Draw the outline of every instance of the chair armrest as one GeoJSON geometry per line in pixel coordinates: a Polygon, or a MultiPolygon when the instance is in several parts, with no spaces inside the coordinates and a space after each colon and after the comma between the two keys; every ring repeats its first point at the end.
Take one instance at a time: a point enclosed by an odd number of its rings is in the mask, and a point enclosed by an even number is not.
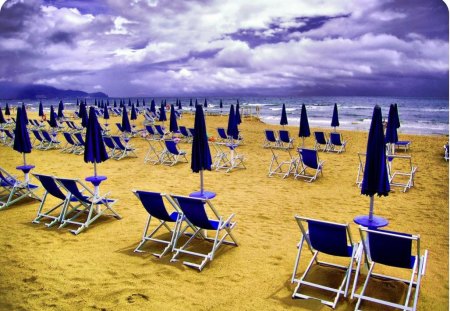
{"type": "Polygon", "coordinates": [[[227,220],[223,222],[221,228],[220,226],[220,230],[224,228],[230,223],[232,219],[235,215],[234,213],[230,215],[227,220]]]}

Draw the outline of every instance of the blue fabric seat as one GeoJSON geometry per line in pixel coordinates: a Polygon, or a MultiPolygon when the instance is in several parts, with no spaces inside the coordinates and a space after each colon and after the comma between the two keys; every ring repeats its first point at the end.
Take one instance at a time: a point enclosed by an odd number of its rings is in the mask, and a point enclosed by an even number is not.
{"type": "Polygon", "coordinates": [[[295,178],[302,178],[309,182],[311,182],[317,179],[319,172],[322,176],[324,174],[322,173],[324,161],[320,161],[319,159],[317,150],[303,148],[298,150],[300,156],[298,160],[296,172],[294,175],[295,178]],[[310,174],[311,169],[313,171],[310,174]]]}
{"type": "Polygon", "coordinates": [[[294,141],[290,136],[289,132],[286,130],[279,130],[279,137],[280,145],[282,148],[289,149],[293,148],[293,141],[294,141]]]}
{"type": "Polygon", "coordinates": [[[280,142],[278,138],[276,136],[274,131],[272,130],[266,129],[265,131],[264,129],[265,136],[265,140],[263,144],[263,147],[266,148],[279,148],[280,146],[280,142]]]}
{"type": "Polygon", "coordinates": [[[172,140],[164,140],[165,148],[160,157],[160,160],[161,164],[167,164],[171,166],[172,166],[178,163],[179,161],[184,159],[184,162],[188,163],[188,160],[186,156],[187,152],[183,150],[179,150],[176,143],[172,140]]]}
{"type": "Polygon", "coordinates": [[[25,198],[35,199],[41,202],[41,198],[36,195],[35,191],[40,187],[28,181],[28,177],[25,177],[25,181],[21,181],[10,174],[7,171],[0,167],[0,210],[5,209],[17,202],[25,198]]]}
{"type": "Polygon", "coordinates": [[[320,131],[315,131],[314,134],[315,140],[315,144],[314,149],[316,150],[327,151],[329,147],[329,141],[326,136],[324,132],[320,131]]]}
{"type": "Polygon", "coordinates": [[[333,152],[340,153],[344,151],[346,147],[347,141],[343,140],[342,135],[339,133],[333,132],[335,133],[330,133],[330,137],[328,151],[333,152]]]}

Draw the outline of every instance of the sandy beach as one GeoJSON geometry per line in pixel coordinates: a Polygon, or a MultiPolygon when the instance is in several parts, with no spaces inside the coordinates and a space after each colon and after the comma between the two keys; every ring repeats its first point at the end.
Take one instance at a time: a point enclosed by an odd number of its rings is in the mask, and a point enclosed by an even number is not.
{"type": "MultiPolygon", "coordinates": [[[[218,193],[212,202],[222,215],[236,214],[237,226],[234,231],[239,247],[224,246],[201,273],[180,263],[170,263],[171,254],[159,260],[150,254],[162,247],[148,242],[142,254],[132,252],[141,239],[147,214],[131,190],[136,189],[183,195],[199,190],[199,174],[192,173],[189,163],[180,163],[172,167],[142,163],[149,145],[143,138],[133,138],[131,142],[137,149],[138,158],[105,161],[97,166],[98,173],[109,177],[101,186],[101,193],[111,191],[110,196],[119,200],[115,207],[124,219],[118,220],[104,218],[77,236],[72,235],[67,229],[47,228],[42,224],[32,224],[39,204],[32,200],[22,201],[0,213],[0,246],[3,251],[0,260],[0,310],[305,310],[331,310],[317,301],[290,298],[295,287],[290,281],[300,235],[294,216],[298,215],[330,221],[350,223],[353,240],[360,241],[358,226],[352,222],[355,216],[369,213],[369,198],[360,194],[360,190],[355,183],[358,167],[358,152],[365,152],[367,132],[340,131],[348,142],[346,153],[338,154],[321,152],[318,157],[325,162],[322,176],[312,183],[286,178],[267,176],[271,155],[270,150],[262,148],[264,128],[280,130],[281,126],[267,125],[255,119],[245,118],[239,128],[246,142],[237,149],[245,158],[246,169],[224,172],[204,172],[205,189],[218,193]]],[[[443,146],[449,139],[445,136],[424,136],[400,134],[400,140],[412,140],[410,153],[417,168],[414,187],[405,193],[396,188],[387,197],[375,198],[375,214],[390,220],[387,229],[421,235],[421,249],[429,251],[426,274],[423,278],[418,306],[418,310],[448,310],[449,300],[448,277],[449,249],[448,228],[449,186],[448,163],[443,158],[443,146]]],[[[63,177],[83,179],[93,174],[93,165],[84,163],[83,156],[62,153],[58,150],[44,151],[34,150],[27,157],[27,162],[36,166],[33,172],[63,177]]],[[[11,148],[1,145],[0,165],[9,172],[22,177],[15,167],[22,163],[22,156],[11,148]]],[[[209,135],[217,136],[216,127],[227,127],[227,116],[208,116],[206,122],[209,135]]],[[[405,287],[394,282],[378,281],[371,291],[402,293],[405,287]]],[[[342,297],[336,310],[353,310],[356,302],[342,297]]],[[[184,115],[178,124],[193,127],[193,115],[184,115]]],[[[297,136],[298,126],[287,126],[297,146],[301,141],[297,136]]],[[[310,257],[306,251],[298,270],[303,272],[310,257]]],[[[181,143],[180,149],[187,150],[190,163],[191,144],[181,143]]],[[[306,146],[312,148],[315,140],[311,137],[306,140],[306,146]]],[[[365,305],[367,309],[380,310],[380,306],[365,305]]],[[[143,129],[141,115],[137,126],[143,129]]],[[[109,123],[114,124],[120,118],[114,117],[109,123]]],[[[38,193],[43,196],[42,187],[38,193]]]]}

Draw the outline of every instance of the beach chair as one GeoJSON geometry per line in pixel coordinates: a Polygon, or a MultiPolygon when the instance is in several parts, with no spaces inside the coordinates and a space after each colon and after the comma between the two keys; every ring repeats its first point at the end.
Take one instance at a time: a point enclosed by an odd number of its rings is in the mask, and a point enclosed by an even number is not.
{"type": "Polygon", "coordinates": [[[349,225],[295,216],[295,219],[301,231],[301,239],[297,246],[298,250],[291,279],[291,283],[297,283],[296,287],[291,298],[314,299],[320,300],[324,304],[329,306],[335,308],[341,295],[347,298],[352,271],[362,254],[362,246],[357,243],[353,243],[349,225]],[[344,273],[342,280],[337,288],[331,284],[327,284],[328,278],[321,278],[319,283],[313,281],[319,278],[307,278],[308,274],[312,269],[317,275],[321,269],[313,269],[318,266],[340,271],[344,273]],[[305,241],[311,253],[312,257],[302,275],[297,279],[297,273],[299,266],[303,248],[305,241]],[[335,295],[333,300],[328,300],[323,297],[299,292],[302,287],[311,287],[317,289],[334,293],[335,295]],[[344,265],[336,263],[336,257],[344,258],[340,261],[348,262],[344,265]],[[319,256],[326,259],[327,261],[319,261],[319,256]],[[329,262],[332,258],[334,262],[329,262]]]}
{"type": "Polygon", "coordinates": [[[172,140],[164,140],[165,148],[160,157],[160,163],[163,164],[167,164],[170,166],[172,166],[176,164],[181,160],[184,158],[184,160],[187,164],[188,160],[186,156],[186,151],[180,150],[177,148],[177,144],[172,140]]]}
{"type": "Polygon", "coordinates": [[[387,158],[387,165],[389,176],[389,181],[391,186],[399,187],[403,188],[403,192],[405,192],[409,189],[414,186],[414,179],[417,167],[412,164],[412,157],[409,155],[388,155],[387,158]]]}
{"type": "MultiPolygon", "coordinates": [[[[151,163],[155,165],[161,163],[162,155],[165,151],[165,149],[161,140],[159,136],[155,136],[154,134],[149,136],[148,137],[147,135],[146,140],[149,146],[149,148],[144,158],[144,163],[150,162],[151,163]]],[[[149,126],[145,126],[150,128],[153,134],[153,129],[149,126]]]]}
{"type": "Polygon", "coordinates": [[[378,304],[407,311],[411,311],[416,310],[418,301],[421,280],[425,273],[428,253],[427,249],[422,255],[420,245],[420,236],[390,231],[380,230],[372,230],[360,226],[359,229],[365,256],[361,256],[358,261],[352,294],[352,298],[358,298],[355,310],[359,310],[360,306],[363,301],[367,301],[378,304]],[[382,299],[380,296],[376,298],[365,292],[368,287],[369,281],[376,278],[385,281],[398,282],[407,285],[406,293],[402,292],[397,299],[404,299],[404,303],[399,303],[382,299]],[[356,294],[359,275],[361,271],[363,257],[368,265],[368,272],[362,288],[360,292],[356,294]],[[383,274],[373,272],[376,266],[381,266],[384,273],[389,272],[389,274],[383,274]],[[412,273],[409,278],[404,278],[398,277],[408,272],[412,273]]]}
{"type": "Polygon", "coordinates": [[[324,151],[324,152],[328,150],[329,146],[329,141],[326,136],[324,132],[320,131],[315,131],[314,134],[315,140],[315,144],[314,149],[320,151],[318,150],[324,151]]]}
{"type": "Polygon", "coordinates": [[[444,158],[447,162],[449,159],[449,145],[447,144],[445,145],[444,146],[444,158]]]}
{"type": "Polygon", "coordinates": [[[278,138],[276,136],[274,131],[266,129],[265,131],[264,129],[265,136],[265,140],[263,144],[263,148],[277,148],[280,146],[280,142],[278,138]]]}
{"type": "Polygon", "coordinates": [[[81,132],[76,132],[78,133],[74,133],[74,136],[77,142],[77,144],[79,144],[83,146],[85,145],[85,142],[83,136],[81,132]]]}
{"type": "MultiPolygon", "coordinates": [[[[62,228],[70,224],[78,226],[78,229],[71,229],[70,232],[76,235],[78,234],[88,227],[101,216],[109,212],[108,215],[117,219],[121,219],[121,217],[113,208],[113,206],[118,200],[108,198],[108,193],[101,196],[96,194],[78,179],[70,179],[55,177],[56,181],[72,196],[77,199],[80,206],[74,216],[62,219],[59,228],[62,228]],[[83,220],[79,217],[87,212],[87,217],[83,220]]],[[[66,200],[66,205],[63,209],[67,212],[68,204],[66,200]]]]}
{"type": "Polygon", "coordinates": [[[317,179],[319,173],[323,176],[323,165],[325,161],[320,161],[319,159],[317,150],[307,149],[299,149],[298,151],[299,155],[298,162],[296,169],[296,173],[294,175],[295,179],[300,178],[304,178],[307,182],[311,182],[317,179]],[[314,172],[309,173],[310,169],[314,172]]]}
{"type": "Polygon", "coordinates": [[[230,140],[230,139],[227,134],[224,128],[220,127],[218,129],[217,127],[218,139],[218,143],[222,143],[224,144],[229,142],[230,140]]]}
{"type": "Polygon", "coordinates": [[[167,135],[171,134],[169,133],[171,132],[166,132],[164,127],[162,125],[156,124],[154,126],[156,130],[156,132],[160,137],[162,139],[167,135]]]}
{"type": "Polygon", "coordinates": [[[279,135],[280,147],[284,149],[292,149],[293,147],[293,143],[294,139],[290,138],[290,135],[288,131],[286,130],[279,130],[279,135]]]}
{"type": "Polygon", "coordinates": [[[105,145],[109,150],[108,154],[110,158],[115,159],[116,159],[118,155],[118,151],[116,151],[117,148],[114,142],[110,136],[103,136],[103,140],[105,144],[105,145]]]}
{"type": "Polygon", "coordinates": [[[233,221],[234,213],[227,218],[221,216],[214,207],[210,200],[172,195],[170,201],[175,207],[183,213],[183,221],[178,222],[177,234],[174,242],[173,249],[174,254],[170,262],[178,261],[177,257],[181,254],[191,255],[195,257],[199,257],[204,259],[199,263],[184,260],[183,264],[198,269],[200,272],[208,262],[213,260],[216,252],[222,244],[237,246],[237,241],[233,235],[232,231],[237,223],[233,221]],[[179,239],[181,231],[180,229],[185,219],[195,228],[194,233],[182,246],[179,239]],[[211,248],[209,252],[201,252],[194,248],[189,248],[197,238],[199,238],[205,241],[212,242],[211,248]],[[213,237],[208,237],[207,233],[213,231],[213,237]],[[206,208],[211,212],[212,217],[208,216],[206,208]]]}
{"type": "Polygon", "coordinates": [[[183,138],[183,141],[189,143],[191,143],[193,141],[193,137],[192,135],[185,126],[179,126],[179,130],[183,138]]]}
{"type": "Polygon", "coordinates": [[[334,133],[330,133],[330,135],[328,151],[333,152],[340,153],[344,151],[347,143],[347,141],[343,140],[342,136],[340,133],[336,133],[332,132],[334,133]]]}
{"type": "Polygon", "coordinates": [[[63,137],[64,137],[66,141],[66,145],[62,148],[61,152],[63,153],[67,153],[82,154],[84,153],[84,145],[83,145],[77,141],[74,140],[72,136],[69,132],[63,132],[63,137]]]}
{"type": "Polygon", "coordinates": [[[270,148],[272,155],[268,171],[268,177],[271,177],[275,175],[279,175],[285,178],[294,173],[297,166],[298,158],[293,156],[290,150],[286,149],[270,148]],[[287,169],[283,168],[287,167],[287,169]]]}
{"type": "Polygon", "coordinates": [[[362,183],[364,175],[365,161],[366,155],[367,154],[358,152],[358,158],[359,162],[358,167],[358,171],[356,181],[356,185],[359,187],[357,188],[361,188],[362,183]]]}
{"type": "Polygon", "coordinates": [[[29,198],[34,199],[41,201],[41,199],[34,193],[39,187],[33,184],[26,180],[22,181],[19,180],[2,168],[0,166],[0,185],[1,189],[0,194],[0,210],[5,209],[17,202],[25,198],[29,198]]]}
{"type": "Polygon", "coordinates": [[[397,151],[404,150],[402,151],[407,152],[409,149],[411,145],[411,141],[397,141],[395,144],[395,150],[397,151]]]}
{"type": "Polygon", "coordinates": [[[48,149],[48,145],[37,129],[34,129],[30,131],[33,133],[34,139],[32,143],[33,147],[34,148],[38,150],[46,150],[48,149]]]}
{"type": "Polygon", "coordinates": [[[133,157],[137,157],[136,153],[135,152],[135,148],[128,144],[128,140],[124,145],[120,136],[111,136],[112,140],[113,140],[116,147],[115,152],[116,150],[117,154],[115,157],[116,160],[120,160],[124,158],[129,156],[133,157]]]}
{"type": "Polygon", "coordinates": [[[212,145],[215,152],[212,162],[211,168],[214,168],[217,172],[221,168],[226,167],[229,162],[229,161],[227,153],[223,150],[224,144],[220,142],[214,142],[209,144],[211,147],[212,145]]]}
{"type": "Polygon", "coordinates": [[[4,140],[4,144],[7,146],[12,146],[14,143],[14,132],[7,129],[3,129],[3,131],[5,135],[4,140]]]}
{"type": "MultiPolygon", "coordinates": [[[[133,192],[140,201],[147,212],[148,216],[144,229],[142,239],[133,252],[145,252],[140,249],[148,241],[165,244],[166,246],[161,253],[153,253],[154,256],[160,258],[172,250],[177,233],[176,231],[177,227],[177,222],[181,221],[182,215],[179,211],[175,210],[169,213],[164,202],[164,198],[167,199],[165,194],[153,192],[137,190],[133,190],[133,192]],[[163,226],[170,232],[170,239],[164,239],[155,237],[156,234],[163,226]],[[149,234],[149,229],[152,218],[160,222],[158,224],[149,234]],[[173,228],[169,227],[171,222],[173,224],[173,228]]],[[[187,224],[178,234],[182,234],[188,228],[187,224]]]]}
{"type": "Polygon", "coordinates": [[[61,223],[64,218],[66,206],[70,206],[73,212],[81,205],[73,206],[72,203],[77,202],[76,198],[71,196],[70,193],[63,193],[60,185],[56,181],[53,176],[32,173],[38,179],[45,190],[44,195],[38,209],[36,218],[31,222],[36,224],[40,223],[42,219],[47,219],[52,220],[44,225],[50,227],[57,223],[61,223]],[[53,206],[45,211],[43,209],[46,204],[48,195],[52,196],[56,199],[59,199],[59,203],[53,206]],[[59,209],[61,209],[59,213],[55,213],[53,212],[59,209]]]}
{"type": "Polygon", "coordinates": [[[45,130],[41,130],[41,134],[44,140],[45,147],[44,150],[52,149],[52,148],[56,149],[60,148],[60,140],[59,142],[56,138],[56,135],[52,135],[50,134],[45,130]]]}
{"type": "Polygon", "coordinates": [[[195,128],[188,128],[188,129],[192,136],[196,135],[195,134],[195,128]]]}
{"type": "Polygon", "coordinates": [[[155,120],[149,113],[145,112],[144,115],[144,126],[147,125],[151,125],[155,123],[155,120]]]}

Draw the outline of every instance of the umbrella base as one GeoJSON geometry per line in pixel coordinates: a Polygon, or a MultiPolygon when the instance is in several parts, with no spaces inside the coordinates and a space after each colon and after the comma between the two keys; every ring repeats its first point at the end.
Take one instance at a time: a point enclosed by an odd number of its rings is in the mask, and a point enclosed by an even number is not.
{"type": "Polygon", "coordinates": [[[373,216],[372,220],[370,220],[368,215],[361,215],[363,216],[358,216],[354,218],[354,222],[362,226],[367,227],[370,229],[376,229],[382,227],[384,227],[388,225],[388,220],[382,217],[374,216],[373,216]]]}
{"type": "Polygon", "coordinates": [[[208,191],[202,191],[204,192],[198,191],[189,194],[189,197],[198,198],[207,199],[211,199],[215,197],[216,195],[216,193],[208,191]]]}

